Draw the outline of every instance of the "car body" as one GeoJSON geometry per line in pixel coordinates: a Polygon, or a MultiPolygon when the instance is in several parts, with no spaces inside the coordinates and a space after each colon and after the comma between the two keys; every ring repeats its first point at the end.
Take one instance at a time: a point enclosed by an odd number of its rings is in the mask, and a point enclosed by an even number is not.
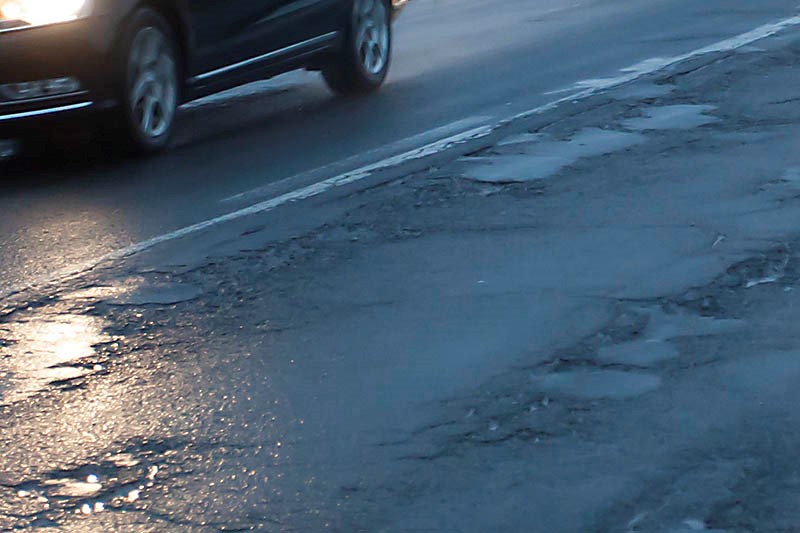
{"type": "Polygon", "coordinates": [[[407,0],[186,0],[0,0],[0,133],[18,128],[38,128],[44,120],[110,112],[125,107],[125,93],[136,90],[125,85],[127,63],[136,37],[131,35],[132,26],[151,26],[159,30],[171,44],[176,80],[175,97],[178,104],[252,81],[300,68],[324,70],[342,59],[353,32],[353,12],[359,2],[386,4],[389,19],[394,18],[407,0]],[[21,11],[25,18],[9,19],[21,11]]]}

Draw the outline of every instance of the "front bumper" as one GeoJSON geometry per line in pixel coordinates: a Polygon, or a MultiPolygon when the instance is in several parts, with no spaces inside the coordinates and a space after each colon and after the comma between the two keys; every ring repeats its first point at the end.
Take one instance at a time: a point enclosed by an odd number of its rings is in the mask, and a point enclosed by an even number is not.
{"type": "Polygon", "coordinates": [[[0,86],[11,84],[28,83],[69,77],[79,80],[80,88],[69,93],[37,95],[29,98],[14,98],[0,90],[0,132],[15,128],[20,125],[29,126],[54,117],[68,116],[113,106],[116,74],[113,70],[113,34],[105,17],[92,17],[63,24],[0,31],[0,86]]]}

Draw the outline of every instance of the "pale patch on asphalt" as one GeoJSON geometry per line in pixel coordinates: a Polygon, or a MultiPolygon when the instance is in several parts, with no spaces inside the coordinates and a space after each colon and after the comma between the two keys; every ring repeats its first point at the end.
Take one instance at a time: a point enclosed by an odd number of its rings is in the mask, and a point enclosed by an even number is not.
{"type": "Polygon", "coordinates": [[[598,353],[598,357],[601,361],[640,367],[648,367],[664,361],[676,358],[680,354],[673,344],[661,341],[637,340],[629,342],[608,346],[601,348],[598,353]]]}
{"type": "Polygon", "coordinates": [[[645,334],[645,338],[655,341],[666,341],[681,337],[693,337],[728,334],[738,330],[747,323],[736,319],[718,319],[707,317],[700,317],[681,313],[669,314],[659,307],[645,311],[651,316],[645,334]]]}
{"type": "Polygon", "coordinates": [[[587,128],[566,141],[535,142],[529,143],[520,142],[502,147],[501,152],[512,151],[516,153],[478,157],[462,158],[466,166],[464,177],[471,180],[489,183],[507,183],[540,180],[551,176],[583,159],[613,153],[645,142],[645,138],[640,134],[593,128],[587,128]]]}
{"type": "Polygon", "coordinates": [[[637,367],[651,367],[663,362],[677,358],[680,354],[673,341],[680,338],[723,335],[739,331],[744,327],[745,321],[730,319],[718,319],[678,313],[668,313],[658,306],[653,308],[638,309],[648,315],[648,324],[640,338],[625,342],[605,345],[598,350],[597,356],[600,361],[637,367]]]}
{"type": "Polygon", "coordinates": [[[632,118],[624,121],[623,126],[628,129],[640,131],[657,130],[683,129],[687,130],[714,123],[719,121],[719,118],[707,115],[717,107],[709,105],[671,105],[667,106],[655,106],[644,109],[643,117],[632,118]]]}
{"type": "Polygon", "coordinates": [[[683,528],[675,530],[675,533],[689,533],[697,531],[704,531],[708,533],[727,533],[723,530],[717,529],[709,529],[706,525],[705,521],[697,519],[686,519],[683,523],[683,528]]]}
{"type": "Polygon", "coordinates": [[[623,400],[643,395],[659,388],[661,384],[661,377],[652,374],[611,370],[576,370],[550,374],[543,376],[536,376],[532,378],[534,387],[551,395],[594,400],[599,399],[623,400]]]}

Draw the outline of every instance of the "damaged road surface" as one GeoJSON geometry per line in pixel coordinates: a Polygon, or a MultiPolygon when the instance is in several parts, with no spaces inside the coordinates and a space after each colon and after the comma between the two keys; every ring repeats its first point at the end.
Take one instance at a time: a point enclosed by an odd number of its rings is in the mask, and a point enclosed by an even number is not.
{"type": "Polygon", "coordinates": [[[18,293],[0,304],[0,528],[66,531],[268,531],[771,532],[800,530],[800,412],[795,408],[800,372],[800,150],[800,35],[791,28],[739,50],[705,55],[516,123],[494,146],[372,188],[319,195],[184,237],[48,285],[18,293]]]}

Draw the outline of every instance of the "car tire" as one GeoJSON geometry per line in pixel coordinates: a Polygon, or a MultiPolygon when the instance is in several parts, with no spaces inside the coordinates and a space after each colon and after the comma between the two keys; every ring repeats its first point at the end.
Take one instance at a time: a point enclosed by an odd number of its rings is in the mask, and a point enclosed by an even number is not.
{"type": "Polygon", "coordinates": [[[391,61],[392,43],[391,6],[387,0],[352,0],[349,18],[343,44],[333,60],[322,71],[327,84],[331,90],[338,94],[347,96],[367,94],[375,91],[384,83],[391,61]]]}
{"type": "Polygon", "coordinates": [[[163,16],[153,9],[141,8],[132,15],[120,45],[118,82],[119,106],[110,126],[116,133],[115,140],[123,150],[139,155],[153,154],[166,148],[172,135],[175,118],[180,99],[180,73],[177,41],[173,29],[163,16]]]}

